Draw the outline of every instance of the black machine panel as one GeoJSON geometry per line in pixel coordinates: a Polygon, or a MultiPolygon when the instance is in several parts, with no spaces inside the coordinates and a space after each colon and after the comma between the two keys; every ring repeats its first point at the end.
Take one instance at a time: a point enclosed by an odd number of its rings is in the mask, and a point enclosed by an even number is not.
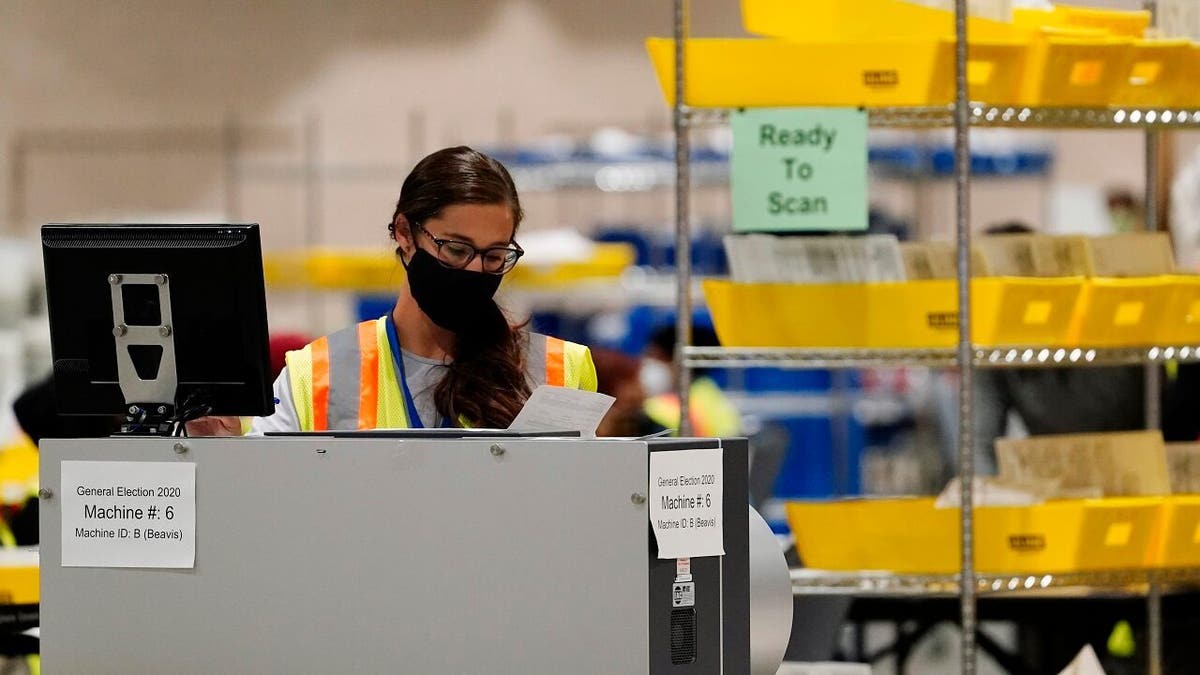
{"type": "MultiPolygon", "coordinates": [[[[748,442],[744,439],[723,439],[723,507],[725,556],[692,558],[690,562],[691,588],[681,588],[677,581],[677,560],[658,559],[654,535],[647,524],[650,540],[649,581],[650,655],[649,674],[654,675],[714,675],[721,673],[742,675],[749,672],[750,662],[748,516],[748,442]],[[694,607],[677,607],[673,599],[681,593],[694,594],[694,607]]],[[[717,440],[666,439],[650,443],[651,452],[718,447],[717,440]]]]}

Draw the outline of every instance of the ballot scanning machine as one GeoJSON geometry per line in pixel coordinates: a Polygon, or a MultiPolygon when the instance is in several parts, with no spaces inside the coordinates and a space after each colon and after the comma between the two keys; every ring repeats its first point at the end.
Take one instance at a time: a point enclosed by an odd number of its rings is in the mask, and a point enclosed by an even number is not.
{"type": "MultiPolygon", "coordinates": [[[[494,431],[455,430],[202,438],[133,433],[102,439],[45,440],[41,447],[41,640],[45,672],[131,673],[302,672],[697,674],[776,672],[791,628],[791,587],[779,547],[747,504],[747,443],[740,439],[588,439],[564,436],[530,437],[494,431]]],[[[171,312],[177,319],[191,306],[173,293],[171,312]]],[[[175,397],[129,404],[182,407],[175,397]]],[[[166,418],[154,427],[169,431],[180,426],[166,418]]]]}

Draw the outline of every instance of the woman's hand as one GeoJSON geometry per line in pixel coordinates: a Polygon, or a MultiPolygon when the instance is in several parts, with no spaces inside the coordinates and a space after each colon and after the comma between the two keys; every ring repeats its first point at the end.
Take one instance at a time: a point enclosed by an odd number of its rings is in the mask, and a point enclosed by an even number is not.
{"type": "Polygon", "coordinates": [[[186,423],[185,427],[189,436],[242,436],[241,418],[233,416],[206,416],[186,423]]]}

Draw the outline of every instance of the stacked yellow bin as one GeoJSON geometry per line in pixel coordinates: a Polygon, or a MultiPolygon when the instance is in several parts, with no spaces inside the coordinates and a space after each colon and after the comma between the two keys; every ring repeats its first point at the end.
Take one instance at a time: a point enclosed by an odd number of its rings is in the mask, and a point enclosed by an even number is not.
{"type": "MultiPolygon", "coordinates": [[[[693,39],[688,42],[687,104],[699,107],[810,106],[920,106],[949,104],[953,99],[953,13],[897,0],[807,0],[742,0],[743,21],[747,30],[763,39],[693,39]]],[[[969,22],[968,88],[971,99],[994,105],[1027,106],[1190,105],[1200,100],[1196,88],[1189,85],[1200,72],[1200,49],[1186,40],[1145,40],[1149,13],[1058,6],[1051,10],[1016,10],[1010,23],[972,17],[969,22]]],[[[668,104],[674,102],[674,41],[652,37],[646,44],[668,104]]]]}
{"type": "MultiPolygon", "coordinates": [[[[1002,574],[1049,573],[1147,568],[1158,564],[1163,498],[1133,497],[1084,500],[1057,500],[1030,506],[986,506],[975,509],[975,561],[978,572],[1002,574]]],[[[824,502],[792,502],[787,505],[789,522],[801,560],[810,568],[834,570],[880,570],[900,573],[951,574],[959,571],[959,509],[936,507],[932,498],[870,499],[824,502]]],[[[1200,516],[1200,498],[1189,505],[1200,516]]],[[[1185,553],[1194,556],[1199,547],[1193,544],[1185,553]]],[[[1168,547],[1173,554],[1182,549],[1168,547]]]]}

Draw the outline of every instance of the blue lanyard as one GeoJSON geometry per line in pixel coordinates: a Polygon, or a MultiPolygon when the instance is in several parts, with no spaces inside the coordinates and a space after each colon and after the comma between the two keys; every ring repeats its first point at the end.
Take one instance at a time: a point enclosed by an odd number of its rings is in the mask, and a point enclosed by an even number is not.
{"type": "MultiPolygon", "coordinates": [[[[387,321],[387,332],[390,348],[397,377],[405,403],[409,427],[413,429],[421,429],[425,428],[416,407],[414,398],[408,385],[403,362],[403,354],[401,350],[397,331],[392,313],[389,313],[387,321]]],[[[446,426],[439,414],[437,426],[442,427],[446,426]]]]}

